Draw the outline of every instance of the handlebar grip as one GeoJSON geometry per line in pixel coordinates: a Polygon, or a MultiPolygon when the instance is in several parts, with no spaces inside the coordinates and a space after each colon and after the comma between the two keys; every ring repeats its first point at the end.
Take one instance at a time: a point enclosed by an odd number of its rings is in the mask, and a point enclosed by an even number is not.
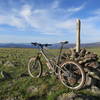
{"type": "Polygon", "coordinates": [[[35,42],[31,42],[32,45],[36,46],[38,44],[35,42]]]}
{"type": "Polygon", "coordinates": [[[67,41],[63,42],[66,44],[69,42],[67,41]]]}

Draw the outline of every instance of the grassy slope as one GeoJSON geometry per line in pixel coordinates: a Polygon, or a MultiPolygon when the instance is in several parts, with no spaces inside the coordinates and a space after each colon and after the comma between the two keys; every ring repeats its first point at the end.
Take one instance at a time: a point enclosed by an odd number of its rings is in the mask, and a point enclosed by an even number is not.
{"type": "MultiPolygon", "coordinates": [[[[3,80],[0,74],[0,100],[7,100],[5,99],[9,98],[9,100],[12,98],[16,98],[13,100],[30,100],[34,98],[34,100],[54,100],[54,98],[60,94],[65,92],[69,92],[72,91],[68,89],[63,86],[57,78],[53,75],[49,76],[45,76],[38,79],[33,79],[29,76],[23,77],[21,77],[21,74],[26,73],[24,74],[28,74],[27,69],[27,65],[29,58],[36,55],[37,51],[38,50],[33,49],[29,49],[13,48],[0,48],[0,61],[3,61],[4,64],[5,62],[8,61],[15,63],[17,62],[18,65],[13,67],[7,66],[3,66],[5,65],[3,64],[0,65],[0,71],[5,71],[9,73],[12,77],[11,79],[3,80]]],[[[100,48],[88,48],[90,52],[91,51],[96,52],[99,56],[100,54],[100,48]]],[[[79,91],[79,92],[88,94],[87,93],[87,92],[83,90],[84,91],[79,91]]],[[[57,50],[53,50],[51,51],[54,52],[55,55],[57,50]]],[[[45,69],[45,65],[44,64],[44,69],[45,69]]],[[[43,59],[43,63],[45,63],[43,59]]],[[[90,94],[92,95],[91,92],[90,94]]]]}

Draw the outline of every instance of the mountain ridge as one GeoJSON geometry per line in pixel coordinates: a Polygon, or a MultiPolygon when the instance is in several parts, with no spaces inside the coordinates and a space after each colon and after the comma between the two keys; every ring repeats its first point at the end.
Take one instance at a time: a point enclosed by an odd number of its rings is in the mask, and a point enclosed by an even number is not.
{"type": "MultiPolygon", "coordinates": [[[[30,43],[0,43],[0,48],[38,48],[34,46],[30,43]]],[[[93,43],[83,43],[82,42],[81,47],[100,47],[100,42],[97,42],[93,43]]],[[[71,48],[75,47],[75,44],[74,43],[70,43],[65,45],[64,44],[64,48],[71,48]]],[[[57,44],[52,44],[52,46],[48,47],[52,49],[53,49],[54,47],[54,49],[59,48],[60,48],[60,43],[55,43],[57,44]]]]}

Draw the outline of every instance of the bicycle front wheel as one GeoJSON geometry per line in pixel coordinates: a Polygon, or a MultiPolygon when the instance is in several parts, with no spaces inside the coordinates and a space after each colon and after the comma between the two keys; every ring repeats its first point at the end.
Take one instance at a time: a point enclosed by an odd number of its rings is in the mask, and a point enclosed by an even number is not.
{"type": "Polygon", "coordinates": [[[30,59],[28,63],[28,71],[30,76],[34,78],[37,78],[41,76],[42,74],[42,64],[40,60],[38,59],[35,58],[37,57],[34,57],[30,59]]]}
{"type": "Polygon", "coordinates": [[[67,61],[61,65],[61,69],[63,70],[59,70],[59,77],[62,83],[67,87],[71,89],[77,90],[83,87],[85,80],[85,73],[81,66],[77,63],[73,61],[67,61]]]}

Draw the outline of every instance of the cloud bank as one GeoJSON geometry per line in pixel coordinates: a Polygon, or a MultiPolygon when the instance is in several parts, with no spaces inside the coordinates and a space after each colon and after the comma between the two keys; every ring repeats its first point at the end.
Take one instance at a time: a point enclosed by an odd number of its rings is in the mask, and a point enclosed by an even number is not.
{"type": "MultiPolygon", "coordinates": [[[[65,35],[65,34],[70,35],[75,34],[76,30],[76,17],[71,17],[85,9],[86,5],[86,2],[76,7],[77,6],[73,6],[65,9],[65,8],[60,7],[61,0],[53,0],[49,6],[50,7],[42,8],[34,8],[32,5],[25,3],[22,5],[21,5],[19,9],[17,8],[11,8],[9,12],[0,13],[0,25],[6,25],[11,26],[19,30],[25,31],[27,30],[31,30],[36,32],[36,33],[48,35],[52,35],[56,36],[65,35]]],[[[98,25],[100,22],[100,9],[97,9],[92,12],[91,12],[93,16],[89,16],[85,18],[81,18],[82,24],[82,28],[81,33],[83,34],[82,37],[82,42],[93,41],[96,41],[94,40],[93,40],[94,36],[97,42],[98,41],[100,41],[100,39],[98,38],[96,38],[100,36],[100,30],[98,26],[98,25]],[[91,39],[85,37],[91,36],[91,39]]],[[[21,2],[25,2],[24,0],[21,2]]],[[[13,2],[12,3],[13,5],[13,2]]]]}

